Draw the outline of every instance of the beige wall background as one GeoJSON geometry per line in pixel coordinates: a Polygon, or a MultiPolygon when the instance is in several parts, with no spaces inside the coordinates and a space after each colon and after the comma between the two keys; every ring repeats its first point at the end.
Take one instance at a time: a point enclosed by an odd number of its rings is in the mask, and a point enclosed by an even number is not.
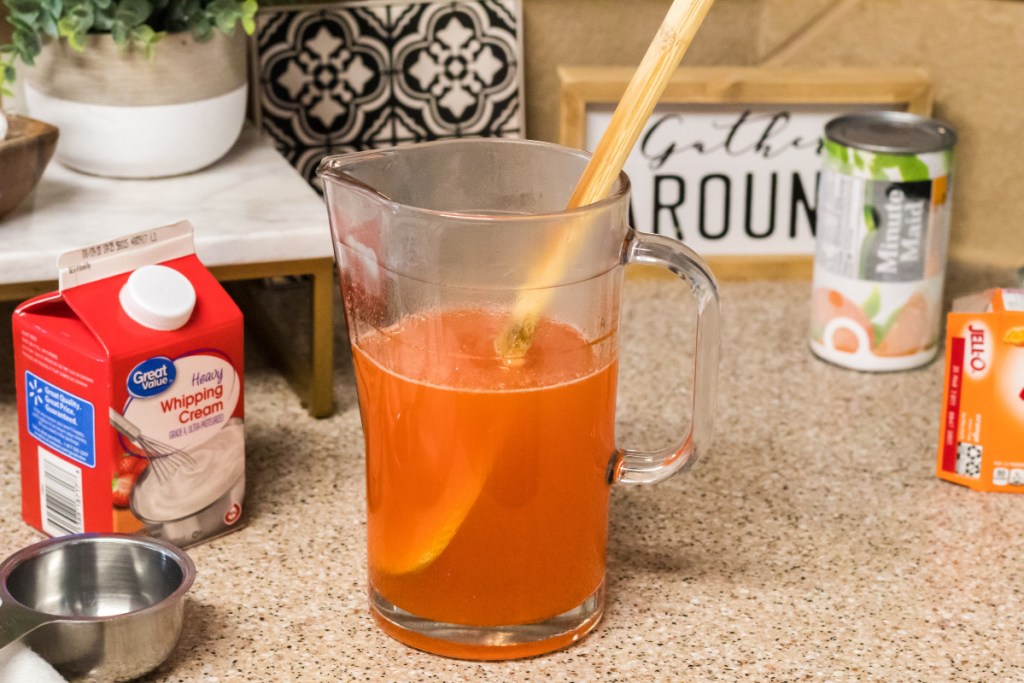
{"type": "MultiPolygon", "coordinates": [[[[683,62],[683,67],[724,65],[809,67],[842,66],[917,66],[927,70],[935,89],[934,113],[958,129],[954,186],[954,213],[950,252],[952,266],[1011,269],[1024,266],[1024,0],[717,0],[683,62]]],[[[667,0],[591,0],[583,3],[560,0],[524,0],[528,136],[553,141],[558,139],[558,65],[636,65],[671,1],[667,0]]]]}
{"type": "MultiPolygon", "coordinates": [[[[952,263],[1004,269],[1024,267],[1024,0],[717,0],[683,62],[684,66],[918,66],[928,71],[935,87],[935,115],[954,125],[959,132],[954,190],[954,222],[951,240],[952,263]]],[[[523,0],[524,24],[527,136],[552,141],[558,139],[558,65],[636,65],[672,0],[523,0]]],[[[8,31],[4,21],[0,38],[8,31]]]]}

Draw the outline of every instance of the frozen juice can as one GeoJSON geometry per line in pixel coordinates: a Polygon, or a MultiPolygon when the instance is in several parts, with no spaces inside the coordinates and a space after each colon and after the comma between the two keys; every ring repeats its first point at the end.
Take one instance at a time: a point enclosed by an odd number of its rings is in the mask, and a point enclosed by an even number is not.
{"type": "Polygon", "coordinates": [[[938,347],[946,257],[950,225],[952,153],[957,133],[943,122],[904,112],[863,112],[835,118],[825,126],[822,171],[819,186],[809,345],[816,355],[840,366],[865,371],[897,371],[925,365],[935,357],[938,347]]]}

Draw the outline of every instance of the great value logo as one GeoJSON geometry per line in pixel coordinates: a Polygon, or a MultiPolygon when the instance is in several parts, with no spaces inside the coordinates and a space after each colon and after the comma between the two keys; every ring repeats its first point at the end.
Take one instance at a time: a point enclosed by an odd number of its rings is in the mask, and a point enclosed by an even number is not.
{"type": "Polygon", "coordinates": [[[159,356],[150,358],[140,363],[129,372],[126,382],[128,391],[133,397],[144,398],[157,395],[165,391],[174,383],[176,375],[176,369],[173,361],[166,357],[159,356]]]}

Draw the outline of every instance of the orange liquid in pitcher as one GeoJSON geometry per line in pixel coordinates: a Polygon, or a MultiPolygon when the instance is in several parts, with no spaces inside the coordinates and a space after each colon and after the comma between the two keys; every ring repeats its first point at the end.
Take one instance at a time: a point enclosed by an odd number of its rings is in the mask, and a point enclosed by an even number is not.
{"type": "Polygon", "coordinates": [[[572,327],[542,319],[526,359],[520,366],[503,363],[492,346],[508,318],[483,311],[461,310],[425,315],[360,340],[354,355],[367,455],[369,577],[373,587],[389,602],[423,619],[474,626],[504,626],[544,620],[576,607],[601,586],[604,574],[609,490],[607,468],[614,449],[615,352],[604,350],[604,358],[572,327]]]}

